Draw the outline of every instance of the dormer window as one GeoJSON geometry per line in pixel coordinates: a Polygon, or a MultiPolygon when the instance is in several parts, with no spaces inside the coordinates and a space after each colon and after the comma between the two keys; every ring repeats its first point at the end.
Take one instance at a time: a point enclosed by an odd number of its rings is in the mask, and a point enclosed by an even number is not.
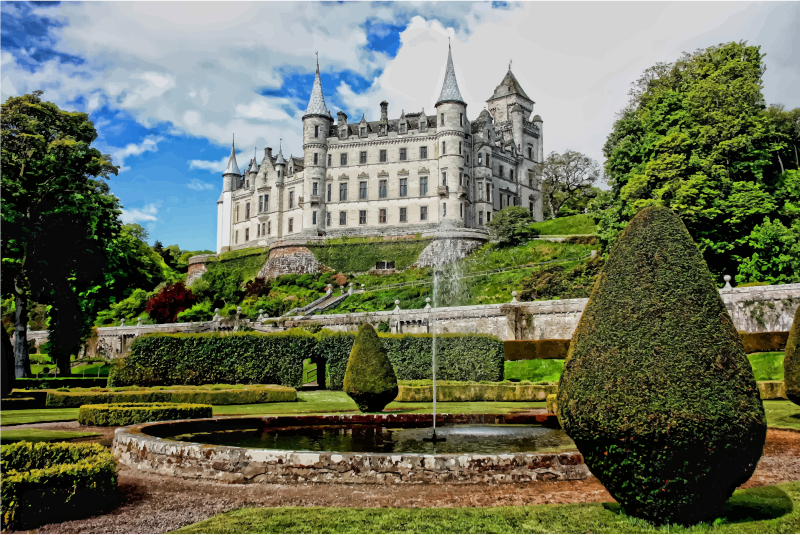
{"type": "Polygon", "coordinates": [[[367,131],[366,127],[361,127],[360,130],[360,134],[363,138],[364,137],[367,135],[367,131]]]}
{"type": "Polygon", "coordinates": [[[400,127],[400,133],[406,133],[406,124],[401,124],[400,127]]]}
{"type": "Polygon", "coordinates": [[[386,126],[384,125],[382,126],[381,127],[381,134],[386,134],[386,126]]]}
{"type": "Polygon", "coordinates": [[[282,175],[282,174],[281,170],[278,170],[278,179],[280,179],[282,175]]]}

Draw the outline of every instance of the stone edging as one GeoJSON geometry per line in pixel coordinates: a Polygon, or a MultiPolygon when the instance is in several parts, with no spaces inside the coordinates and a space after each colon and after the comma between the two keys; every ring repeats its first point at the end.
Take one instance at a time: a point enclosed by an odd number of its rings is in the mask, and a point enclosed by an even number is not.
{"type": "MultiPolygon", "coordinates": [[[[353,424],[396,424],[404,422],[428,423],[433,420],[431,414],[369,415],[350,415],[244,418],[220,418],[147,424],[116,429],[112,450],[120,463],[132,468],[162,475],[212,480],[228,483],[334,482],[339,483],[432,483],[519,482],[585,479],[591,475],[580,453],[524,453],[495,455],[479,454],[393,454],[286,451],[207,445],[163,439],[155,435],[169,436],[189,432],[189,426],[210,429],[264,426],[353,424]]],[[[437,415],[437,423],[551,423],[554,415],[444,415],[437,415]]]]}

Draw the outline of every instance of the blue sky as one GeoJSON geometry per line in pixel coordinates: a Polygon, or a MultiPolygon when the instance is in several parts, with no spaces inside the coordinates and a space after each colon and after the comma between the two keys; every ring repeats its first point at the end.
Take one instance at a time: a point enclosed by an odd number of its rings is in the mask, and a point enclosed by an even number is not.
{"type": "Polygon", "coordinates": [[[731,40],[747,40],[767,51],[764,94],[768,102],[781,102],[790,107],[800,106],[800,3],[666,3],[538,2],[334,3],[98,2],[48,3],[2,2],[1,99],[43,88],[45,98],[65,108],[89,112],[98,130],[97,148],[112,155],[122,170],[109,184],[124,205],[124,221],[137,221],[149,230],[151,239],[193,250],[215,247],[217,202],[232,135],[236,133],[238,161],[242,167],[257,148],[259,162],[267,145],[276,149],[283,138],[284,155],[301,153],[301,121],[310,93],[318,50],[326,101],[333,114],[342,109],[355,121],[364,113],[370,121],[379,114],[379,101],[387,99],[391,118],[405,111],[431,111],[443,79],[448,39],[452,42],[456,73],[472,119],[476,117],[513,59],[513,70],[544,120],[545,152],[577,149],[601,161],[601,149],[617,111],[626,103],[628,86],[647,67],[658,61],[673,61],[683,52],[731,40]]]}

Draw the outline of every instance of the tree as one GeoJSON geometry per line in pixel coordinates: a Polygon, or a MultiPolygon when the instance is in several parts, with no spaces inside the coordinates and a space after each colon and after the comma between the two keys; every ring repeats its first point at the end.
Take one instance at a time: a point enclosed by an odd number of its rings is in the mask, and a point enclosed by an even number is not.
{"type": "Polygon", "coordinates": [[[530,213],[526,208],[519,206],[509,206],[496,213],[492,219],[486,225],[493,239],[497,240],[500,246],[511,246],[520,244],[524,239],[537,234],[529,227],[534,221],[530,213]]]}
{"type": "MultiPolygon", "coordinates": [[[[107,178],[119,171],[108,156],[90,147],[98,134],[85,113],[63,111],[53,104],[41,100],[41,90],[31,94],[9,98],[2,106],[2,131],[2,215],[3,229],[2,252],[2,295],[15,298],[15,375],[30,376],[27,347],[28,304],[30,300],[74,311],[75,291],[78,285],[88,288],[102,276],[106,264],[108,244],[119,234],[119,203],[95,177],[107,178]],[[51,250],[41,244],[58,244],[58,240],[75,248],[81,246],[83,259],[77,263],[74,254],[66,259],[58,256],[65,249],[51,250]]],[[[51,320],[51,328],[58,329],[61,322],[51,320]]],[[[69,368],[68,360],[59,366],[69,368]]]]}
{"type": "Polygon", "coordinates": [[[166,286],[156,295],[150,299],[147,304],[146,309],[147,314],[157,323],[174,323],[179,313],[192,307],[197,301],[191,290],[187,288],[183,282],[179,282],[166,286]]]}
{"type": "Polygon", "coordinates": [[[641,210],[630,222],[609,253],[572,339],[557,393],[561,424],[583,455],[589,468],[628,513],[657,522],[692,524],[718,515],[735,488],[750,479],[761,455],[766,435],[766,417],[753,373],[738,334],[701,255],[683,223],[668,207],[652,206],[641,210]]]}
{"type": "Polygon", "coordinates": [[[797,307],[794,318],[787,341],[784,362],[784,370],[786,394],[788,399],[797,405],[800,405],[800,307],[797,307]]]}
{"type": "MultiPolygon", "coordinates": [[[[652,205],[666,205],[680,215],[719,282],[722,274],[734,272],[755,253],[758,240],[749,236],[768,217],[773,225],[776,217],[786,229],[792,226],[791,217],[781,206],[781,200],[796,203],[800,193],[791,191],[787,173],[797,167],[790,131],[795,111],[785,112],[776,108],[768,113],[762,96],[763,55],[758,47],[739,43],[727,43],[683,56],[673,64],[658,64],[648,69],[632,88],[630,102],[619,114],[605,145],[606,169],[613,198],[612,208],[593,212],[599,223],[599,237],[606,249],[613,243],[626,224],[639,210],[652,205]]],[[[759,280],[762,276],[748,268],[747,276],[759,280]]]]}
{"type": "Polygon", "coordinates": [[[543,196],[547,203],[552,218],[558,218],[561,207],[572,197],[581,191],[589,189],[598,179],[601,175],[601,171],[597,162],[579,152],[567,149],[562,155],[552,151],[545,160],[534,167],[541,179],[540,185],[534,184],[534,188],[543,196]]]}
{"type": "Polygon", "coordinates": [[[343,389],[356,403],[362,412],[380,412],[398,395],[398,383],[393,367],[377,334],[371,324],[365,323],[359,327],[347,364],[343,384],[343,389]]]}

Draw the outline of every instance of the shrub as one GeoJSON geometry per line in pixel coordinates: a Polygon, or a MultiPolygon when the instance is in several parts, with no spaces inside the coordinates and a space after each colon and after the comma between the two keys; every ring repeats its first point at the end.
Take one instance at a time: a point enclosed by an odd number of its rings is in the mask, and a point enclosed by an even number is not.
{"type": "Polygon", "coordinates": [[[367,323],[360,325],[348,360],[342,388],[356,403],[362,412],[381,412],[387,404],[394,400],[398,393],[397,377],[378,336],[371,324],[367,323]]]}
{"type": "Polygon", "coordinates": [[[84,387],[105,387],[108,379],[105,377],[98,378],[94,377],[50,377],[46,379],[32,377],[34,378],[17,378],[15,381],[15,387],[21,389],[39,389],[67,387],[67,388],[84,387]]]}
{"type": "Polygon", "coordinates": [[[250,385],[243,387],[216,388],[213,384],[205,387],[156,387],[149,389],[134,387],[107,390],[97,389],[68,392],[48,392],[46,404],[48,408],[58,408],[79,407],[90,404],[129,403],[188,403],[216,405],[232,405],[296,401],[296,391],[292,388],[274,385],[250,385]]]}
{"type": "Polygon", "coordinates": [[[487,222],[486,226],[489,231],[492,238],[498,242],[500,246],[511,246],[516,245],[523,241],[536,237],[538,233],[530,226],[535,222],[529,211],[525,208],[521,206],[509,206],[493,214],[492,221],[487,222]]]}
{"type": "Polygon", "coordinates": [[[762,453],[766,432],[766,418],[752,371],[736,331],[702,257],[680,219],[670,209],[656,206],[644,209],[632,219],[610,253],[573,336],[557,398],[562,426],[583,454],[590,469],[629,514],[658,522],[694,523],[718,515],[735,488],[750,478],[762,453]]]}
{"type": "Polygon", "coordinates": [[[113,403],[110,404],[82,405],[79,410],[78,421],[80,425],[103,426],[123,426],[148,422],[206,418],[212,417],[212,406],[199,404],[161,403],[113,403]]]}
{"type": "Polygon", "coordinates": [[[146,308],[146,312],[155,323],[159,324],[175,322],[179,313],[192,307],[195,303],[196,299],[191,290],[187,288],[184,282],[180,281],[176,283],[168,285],[148,301],[146,308]]]}
{"type": "Polygon", "coordinates": [[[28,529],[50,522],[92,515],[113,501],[116,495],[117,478],[115,461],[112,453],[99,444],[83,444],[18,442],[0,447],[0,463],[2,467],[2,524],[4,529],[28,529]]]}
{"type": "Polygon", "coordinates": [[[144,386],[187,384],[192,385],[208,383],[253,384],[279,384],[298,388],[302,382],[302,361],[317,356],[317,341],[314,335],[299,329],[275,334],[263,334],[254,332],[240,333],[168,334],[153,333],[139,337],[131,345],[130,354],[109,372],[109,386],[139,385],[144,386]]]}
{"type": "Polygon", "coordinates": [[[800,307],[796,310],[791,330],[790,328],[784,359],[784,380],[787,398],[795,404],[800,405],[800,307]]]}
{"type": "MultiPolygon", "coordinates": [[[[479,334],[465,334],[449,333],[436,335],[437,351],[437,378],[442,380],[465,381],[499,381],[503,379],[504,367],[504,355],[503,342],[494,336],[479,334]]],[[[380,335],[380,340],[394,369],[396,375],[400,380],[432,379],[432,334],[400,334],[398,335],[380,335]]],[[[339,332],[323,336],[319,345],[320,356],[327,361],[328,389],[341,391],[348,358],[353,345],[354,337],[352,333],[339,332]]]]}
{"type": "Polygon", "coordinates": [[[527,360],[542,359],[564,359],[568,352],[571,339],[543,339],[541,340],[508,340],[504,342],[505,359],[508,361],[527,360]]]}
{"type": "Polygon", "coordinates": [[[746,353],[783,351],[786,346],[789,332],[783,331],[753,333],[741,331],[739,334],[742,340],[743,346],[746,353]]]}

